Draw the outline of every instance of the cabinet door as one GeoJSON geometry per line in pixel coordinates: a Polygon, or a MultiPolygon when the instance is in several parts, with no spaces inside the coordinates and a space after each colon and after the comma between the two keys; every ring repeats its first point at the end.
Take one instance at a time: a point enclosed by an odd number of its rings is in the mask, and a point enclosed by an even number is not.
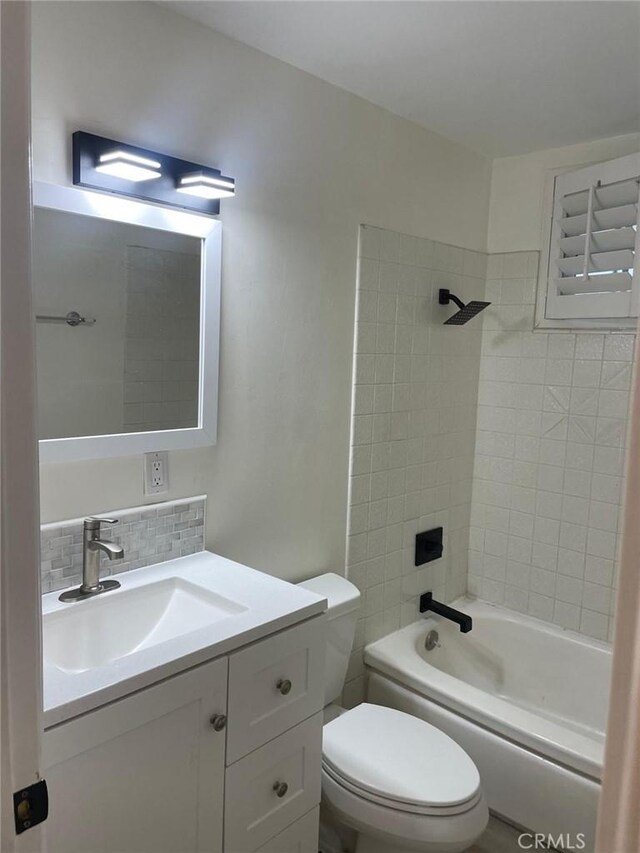
{"type": "Polygon", "coordinates": [[[213,714],[226,714],[227,658],[202,666],[44,732],[43,763],[49,790],[50,810],[47,826],[48,853],[222,853],[222,839],[225,751],[225,731],[216,732],[210,722],[213,714]]]}

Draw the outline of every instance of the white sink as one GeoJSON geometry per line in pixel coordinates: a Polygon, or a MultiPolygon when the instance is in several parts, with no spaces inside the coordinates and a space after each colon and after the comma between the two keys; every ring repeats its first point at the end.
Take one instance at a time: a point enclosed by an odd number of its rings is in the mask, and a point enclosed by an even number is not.
{"type": "Polygon", "coordinates": [[[179,577],[170,577],[129,589],[107,592],[88,600],[75,602],[59,610],[43,614],[43,661],[64,671],[77,673],[103,666],[133,653],[215,624],[230,617],[244,612],[247,608],[202,586],[179,577]]]}
{"type": "Polygon", "coordinates": [[[43,675],[45,727],[55,725],[245,645],[324,611],[327,602],[305,589],[208,552],[201,553],[117,574],[122,587],[78,602],[60,602],[58,591],[43,595],[43,675]]]}

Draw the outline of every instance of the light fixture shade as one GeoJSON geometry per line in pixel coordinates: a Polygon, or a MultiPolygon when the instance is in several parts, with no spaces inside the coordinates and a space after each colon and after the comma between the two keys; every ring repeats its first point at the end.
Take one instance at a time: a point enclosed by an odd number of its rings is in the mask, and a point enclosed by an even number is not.
{"type": "Polygon", "coordinates": [[[234,179],[220,175],[213,175],[200,171],[186,174],[181,176],[178,181],[176,188],[178,192],[206,199],[217,199],[231,197],[235,195],[235,184],[234,179]]]}
{"type": "Polygon", "coordinates": [[[162,174],[159,170],[161,165],[158,161],[140,156],[121,149],[116,149],[101,155],[95,171],[121,179],[136,182],[145,181],[160,178],[162,174]]]}
{"type": "Polygon", "coordinates": [[[126,142],[99,136],[82,131],[74,131],[73,136],[72,162],[73,166],[73,184],[85,188],[143,200],[155,204],[195,211],[207,215],[216,215],[220,213],[221,199],[236,195],[234,178],[224,177],[218,169],[212,166],[183,159],[126,142]]]}

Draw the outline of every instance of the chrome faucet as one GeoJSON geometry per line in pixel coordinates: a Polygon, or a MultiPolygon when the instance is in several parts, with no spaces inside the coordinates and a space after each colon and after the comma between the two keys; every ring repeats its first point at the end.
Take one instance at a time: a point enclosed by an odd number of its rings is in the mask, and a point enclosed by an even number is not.
{"type": "Polygon", "coordinates": [[[119,519],[91,517],[84,520],[83,533],[83,581],[79,587],[63,592],[58,599],[62,601],[75,601],[94,596],[103,592],[119,588],[121,583],[112,579],[106,579],[101,582],[99,577],[100,557],[101,552],[106,554],[109,560],[120,559],[124,558],[124,549],[115,543],[100,538],[101,523],[116,524],[119,519]]]}

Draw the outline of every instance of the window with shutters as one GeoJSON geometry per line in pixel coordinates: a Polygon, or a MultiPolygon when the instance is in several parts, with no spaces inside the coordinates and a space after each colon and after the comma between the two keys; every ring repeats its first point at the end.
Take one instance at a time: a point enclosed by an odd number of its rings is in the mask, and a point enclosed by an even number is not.
{"type": "Polygon", "coordinates": [[[552,215],[550,224],[548,262],[541,272],[541,283],[545,283],[544,319],[551,322],[538,325],[569,326],[602,327],[628,325],[640,314],[640,271],[635,263],[636,254],[640,251],[639,231],[640,153],[557,175],[554,182],[552,215]]]}

